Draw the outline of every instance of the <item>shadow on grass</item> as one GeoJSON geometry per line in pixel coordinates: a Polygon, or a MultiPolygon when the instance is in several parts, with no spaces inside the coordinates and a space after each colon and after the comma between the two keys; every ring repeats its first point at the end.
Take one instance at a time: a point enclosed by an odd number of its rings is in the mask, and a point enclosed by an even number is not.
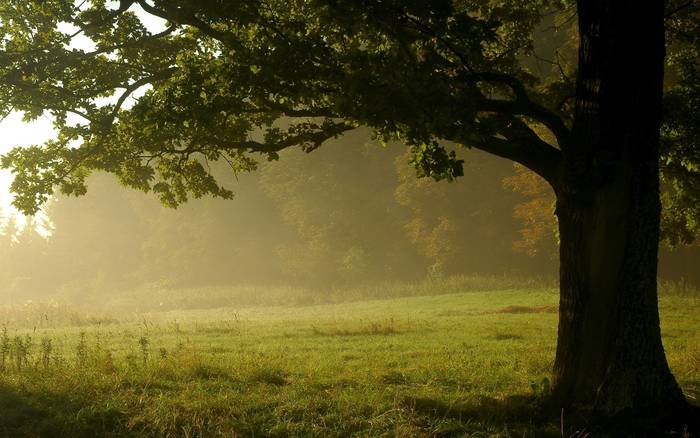
{"type": "Polygon", "coordinates": [[[536,313],[558,313],[558,307],[549,305],[539,306],[524,306],[512,305],[496,310],[495,313],[523,314],[536,313]]]}
{"type": "Polygon", "coordinates": [[[405,397],[402,401],[403,405],[427,420],[436,423],[451,419],[464,427],[443,436],[461,436],[465,433],[501,430],[509,436],[546,437],[560,437],[560,426],[546,416],[538,399],[533,396],[515,395],[501,399],[484,397],[474,402],[449,405],[439,400],[427,398],[405,397]]]}
{"type": "Polygon", "coordinates": [[[463,436],[465,432],[490,433],[496,431],[503,436],[588,438],[597,437],[657,437],[700,438],[700,408],[692,405],[667,406],[657,407],[646,412],[637,412],[633,415],[625,411],[613,417],[600,417],[584,410],[571,415],[553,407],[552,403],[531,395],[515,395],[500,399],[483,397],[478,402],[450,405],[441,401],[428,398],[405,397],[402,402],[405,406],[434,424],[446,420],[452,420],[463,426],[442,436],[463,436]]]}
{"type": "Polygon", "coordinates": [[[118,432],[119,425],[124,423],[123,414],[113,407],[99,407],[78,398],[62,394],[43,393],[39,394],[34,393],[20,394],[15,390],[3,385],[0,389],[0,437],[64,437],[125,436],[118,432]]]}

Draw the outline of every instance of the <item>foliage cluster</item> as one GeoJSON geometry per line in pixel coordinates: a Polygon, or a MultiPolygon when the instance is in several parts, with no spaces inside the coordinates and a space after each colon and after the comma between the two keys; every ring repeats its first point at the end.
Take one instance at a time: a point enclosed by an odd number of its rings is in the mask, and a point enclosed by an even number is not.
{"type": "MultiPolygon", "coordinates": [[[[362,126],[370,127],[378,140],[405,142],[418,176],[451,180],[464,174],[463,160],[448,147],[450,141],[514,160],[551,181],[554,176],[551,164],[566,147],[572,118],[577,45],[576,4],[567,0],[540,0],[498,3],[473,1],[403,2],[354,2],[315,0],[310,2],[254,1],[241,5],[189,0],[166,1],[125,0],[121,2],[53,0],[38,2],[9,1],[0,13],[3,24],[0,113],[21,112],[28,121],[47,114],[54,118],[58,136],[43,145],[14,150],[3,158],[3,165],[15,171],[16,205],[25,212],[35,212],[57,189],[66,194],[84,195],[86,177],[95,170],[114,173],[124,185],[153,193],[170,207],[204,195],[231,198],[227,180],[212,172],[211,163],[220,162],[235,173],[257,170],[260,160],[277,160],[281,151],[291,148],[311,153],[326,141],[362,126]],[[145,16],[160,22],[160,29],[144,25],[145,16]]],[[[691,242],[698,233],[698,129],[696,121],[700,92],[698,68],[699,6],[694,2],[666,2],[667,58],[660,164],[665,185],[664,239],[674,244],[691,242]]],[[[442,240],[454,228],[444,221],[434,231],[442,240]]],[[[412,228],[426,230],[419,221],[412,228]]]]}

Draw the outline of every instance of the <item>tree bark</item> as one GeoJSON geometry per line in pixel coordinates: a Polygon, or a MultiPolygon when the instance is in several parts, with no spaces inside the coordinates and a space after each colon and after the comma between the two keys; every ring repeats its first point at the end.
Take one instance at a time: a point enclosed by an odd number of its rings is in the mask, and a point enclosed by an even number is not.
{"type": "Polygon", "coordinates": [[[587,406],[606,414],[635,411],[648,412],[658,407],[685,404],[684,397],[668,367],[660,334],[656,284],[660,214],[659,183],[659,136],[664,60],[663,0],[636,1],[632,0],[578,0],[580,42],[575,115],[571,144],[563,152],[563,161],[555,187],[560,235],[560,316],[557,349],[552,382],[555,399],[563,406],[587,406]]]}

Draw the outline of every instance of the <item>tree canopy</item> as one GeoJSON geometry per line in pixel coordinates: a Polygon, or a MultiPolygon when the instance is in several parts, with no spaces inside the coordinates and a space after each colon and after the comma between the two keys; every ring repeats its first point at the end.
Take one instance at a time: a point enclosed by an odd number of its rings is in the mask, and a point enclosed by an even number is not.
{"type": "MultiPolygon", "coordinates": [[[[11,0],[0,9],[2,112],[22,111],[28,121],[47,113],[54,117],[57,137],[43,145],[12,151],[2,161],[15,172],[16,205],[24,212],[34,213],[58,187],[63,194],[84,194],[86,176],[95,169],[115,173],[125,185],[156,193],[165,204],[175,206],[191,196],[233,196],[210,174],[208,161],[224,160],[236,172],[253,170],[259,158],[274,160],[281,149],[297,146],[310,153],[326,140],[362,125],[371,126],[380,140],[399,140],[409,145],[418,175],[450,180],[462,174],[461,162],[443,146],[449,140],[515,160],[550,180],[560,151],[566,147],[571,117],[572,82],[560,47],[549,48],[551,69],[545,73],[532,69],[532,60],[541,58],[536,52],[535,32],[563,32],[575,25],[573,4],[567,1],[488,2],[476,1],[253,1],[249,2],[136,0],[75,2],[71,0],[31,1],[11,0]],[[135,11],[164,19],[163,31],[148,30],[135,11]],[[537,134],[546,128],[549,138],[537,134]]],[[[687,242],[697,231],[698,128],[693,119],[698,103],[698,31],[697,6],[676,7],[669,3],[669,66],[675,78],[668,88],[663,162],[666,169],[669,239],[687,242]]]]}
{"type": "MultiPolygon", "coordinates": [[[[2,112],[22,111],[28,121],[47,113],[54,117],[57,137],[43,145],[12,151],[2,162],[15,172],[16,205],[24,212],[34,213],[58,187],[63,194],[84,194],[86,176],[95,169],[115,173],[125,185],[156,193],[165,204],[175,206],[192,196],[233,196],[210,173],[208,162],[222,159],[236,172],[254,170],[258,159],[276,160],[279,150],[296,146],[310,153],[327,140],[362,125],[373,127],[376,136],[384,141],[399,140],[409,145],[418,175],[450,180],[463,174],[461,162],[443,147],[446,140],[515,160],[551,181],[561,149],[566,149],[572,112],[571,60],[564,60],[566,33],[575,23],[572,2],[543,0],[491,2],[475,1],[253,1],[249,2],[129,0],[75,2],[71,0],[29,1],[11,0],[0,9],[2,112]],[[537,31],[563,43],[547,48],[549,70],[533,70],[531,61],[543,58],[536,51],[537,31]],[[149,30],[139,18],[147,14],[164,20],[163,31],[149,30]]],[[[668,4],[670,68],[674,80],[668,82],[663,161],[667,184],[669,240],[686,242],[697,233],[698,127],[693,118],[699,102],[697,6],[668,4]]]]}
{"type": "Polygon", "coordinates": [[[96,169],[114,172],[125,185],[157,193],[164,203],[175,206],[191,195],[231,196],[231,192],[218,184],[206,167],[209,160],[226,160],[235,172],[255,169],[254,154],[274,160],[281,149],[295,146],[311,152],[327,139],[364,124],[372,127],[382,140],[401,140],[410,145],[419,175],[450,179],[462,174],[461,163],[440,144],[447,139],[517,160],[549,179],[558,151],[535,134],[524,118],[547,126],[563,145],[567,140],[566,111],[551,105],[572,90],[564,77],[544,83],[518,61],[533,51],[532,30],[541,22],[544,10],[567,9],[565,3],[541,1],[494,4],[466,1],[411,2],[281,1],[224,2],[218,1],[122,1],[117,6],[103,1],[82,2],[79,7],[71,0],[47,1],[7,1],[0,12],[2,27],[2,112],[23,111],[28,121],[47,112],[54,116],[58,138],[38,147],[16,150],[4,157],[3,166],[15,169],[16,204],[23,212],[35,212],[57,185],[64,194],[83,194],[85,176],[96,169]],[[133,11],[136,7],[167,21],[167,29],[155,34],[146,29],[133,11]],[[70,42],[81,35],[88,38],[93,47],[74,47],[70,42]]]}

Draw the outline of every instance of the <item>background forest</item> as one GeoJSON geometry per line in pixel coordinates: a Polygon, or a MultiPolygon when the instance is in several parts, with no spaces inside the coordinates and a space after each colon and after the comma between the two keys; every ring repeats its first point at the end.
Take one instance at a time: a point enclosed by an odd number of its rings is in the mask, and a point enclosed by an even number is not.
{"type": "MultiPolygon", "coordinates": [[[[121,188],[112,175],[92,175],[89,194],[82,198],[57,197],[44,209],[49,221],[30,220],[23,229],[10,214],[4,214],[0,248],[0,293],[4,304],[14,304],[51,297],[71,304],[104,304],[105,300],[146,288],[172,289],[238,285],[288,285],[316,289],[341,289],[392,281],[419,281],[427,278],[479,274],[556,278],[557,253],[552,193],[543,181],[527,170],[477,151],[462,151],[466,175],[456,184],[416,178],[404,148],[377,145],[366,132],[344,137],[313,153],[311,161],[299,150],[284,151],[282,160],[262,163],[258,172],[236,176],[218,170],[236,196],[233,201],[202,198],[173,210],[164,208],[151,196],[121,188]]],[[[698,247],[663,248],[661,277],[697,283],[700,275],[691,268],[698,263],[698,247]]]]}

